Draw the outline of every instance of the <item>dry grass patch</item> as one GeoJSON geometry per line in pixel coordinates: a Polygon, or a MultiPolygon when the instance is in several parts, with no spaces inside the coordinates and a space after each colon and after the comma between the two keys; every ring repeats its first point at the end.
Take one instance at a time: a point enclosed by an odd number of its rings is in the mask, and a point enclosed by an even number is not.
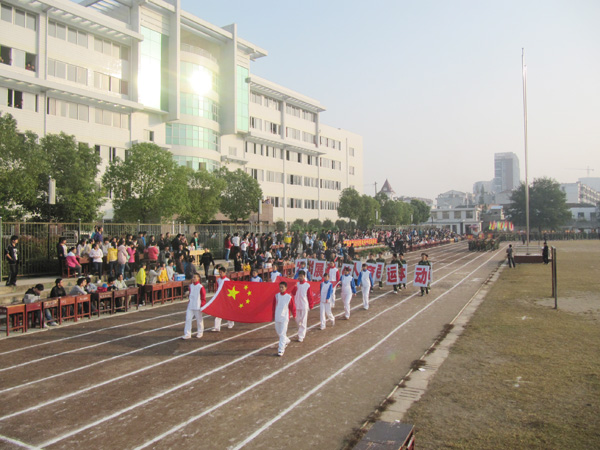
{"type": "Polygon", "coordinates": [[[520,265],[514,270],[505,270],[490,291],[421,400],[410,409],[404,421],[417,425],[417,444],[420,449],[456,448],[465,449],[530,448],[568,448],[585,449],[600,448],[600,318],[596,313],[578,314],[561,310],[561,298],[587,298],[600,302],[600,282],[596,268],[600,255],[600,241],[577,242],[557,242],[559,265],[559,311],[536,303],[550,296],[550,265],[520,265]]]}

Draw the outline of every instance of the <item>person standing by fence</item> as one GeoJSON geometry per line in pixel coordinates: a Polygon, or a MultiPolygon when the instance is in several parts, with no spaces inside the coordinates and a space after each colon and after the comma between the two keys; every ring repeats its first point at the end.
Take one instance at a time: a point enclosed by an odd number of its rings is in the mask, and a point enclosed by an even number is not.
{"type": "Polygon", "coordinates": [[[509,246],[507,250],[506,250],[509,267],[510,268],[514,268],[516,267],[514,258],[513,253],[514,251],[511,243],[509,246]]]}
{"type": "Polygon", "coordinates": [[[18,247],[17,249],[18,241],[18,236],[14,235],[10,239],[11,243],[5,250],[4,254],[7,261],[9,265],[9,275],[5,286],[15,286],[16,288],[16,284],[18,273],[18,247]]]}

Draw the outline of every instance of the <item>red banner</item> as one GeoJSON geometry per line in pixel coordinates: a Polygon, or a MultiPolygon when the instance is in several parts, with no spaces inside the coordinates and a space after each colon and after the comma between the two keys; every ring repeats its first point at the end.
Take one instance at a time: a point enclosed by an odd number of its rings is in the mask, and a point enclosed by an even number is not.
{"type": "Polygon", "coordinates": [[[345,243],[348,247],[349,246],[353,243],[355,248],[357,247],[370,246],[377,245],[377,239],[375,238],[370,238],[368,239],[362,239],[344,240],[344,245],[345,243]]]}

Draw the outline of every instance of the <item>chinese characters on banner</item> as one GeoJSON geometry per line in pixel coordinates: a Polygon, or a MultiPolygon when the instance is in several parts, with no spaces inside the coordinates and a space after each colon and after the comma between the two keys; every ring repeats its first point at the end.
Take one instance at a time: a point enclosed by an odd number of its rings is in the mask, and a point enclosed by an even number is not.
{"type": "Polygon", "coordinates": [[[384,271],[385,262],[378,262],[376,266],[376,270],[374,275],[373,276],[375,282],[377,282],[382,281],[383,277],[384,271]]]}
{"type": "Polygon", "coordinates": [[[399,267],[399,279],[398,284],[405,284],[407,283],[408,275],[408,268],[407,264],[401,264],[399,267]]]}
{"type": "Polygon", "coordinates": [[[316,260],[314,259],[308,259],[307,264],[307,271],[311,274],[311,278],[314,272],[314,268],[316,260]]]}
{"type": "Polygon", "coordinates": [[[367,267],[367,269],[371,274],[372,278],[373,276],[373,281],[376,281],[376,278],[377,264],[367,263],[365,263],[367,267]]]}
{"type": "Polygon", "coordinates": [[[414,286],[417,287],[427,287],[431,279],[431,266],[424,266],[418,265],[415,267],[414,286]]]}
{"type": "Polygon", "coordinates": [[[313,265],[311,273],[312,281],[320,281],[323,277],[324,272],[325,274],[326,265],[326,261],[324,260],[311,260],[313,261],[313,265]]]}
{"type": "Polygon", "coordinates": [[[386,285],[395,285],[400,283],[399,278],[398,268],[398,264],[387,265],[386,270],[387,278],[386,285]]]}

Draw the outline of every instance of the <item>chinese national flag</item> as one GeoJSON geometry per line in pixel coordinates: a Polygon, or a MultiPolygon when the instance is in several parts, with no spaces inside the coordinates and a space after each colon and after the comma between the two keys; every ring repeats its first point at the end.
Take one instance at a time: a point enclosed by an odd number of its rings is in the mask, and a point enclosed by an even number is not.
{"type": "MultiPolygon", "coordinates": [[[[309,282],[307,281],[310,285],[310,294],[312,294],[308,299],[310,309],[311,309],[320,304],[320,287],[321,283],[317,281],[313,281],[309,282]]],[[[280,282],[285,281],[287,284],[287,292],[293,297],[295,293],[295,287],[299,280],[282,277],[277,277],[274,283],[278,286],[280,282]]]]}
{"type": "MultiPolygon", "coordinates": [[[[226,281],[213,297],[202,309],[204,313],[227,320],[244,323],[263,323],[273,321],[275,296],[279,291],[279,283],[226,281]]],[[[292,293],[288,282],[288,293],[292,293]]]]}

